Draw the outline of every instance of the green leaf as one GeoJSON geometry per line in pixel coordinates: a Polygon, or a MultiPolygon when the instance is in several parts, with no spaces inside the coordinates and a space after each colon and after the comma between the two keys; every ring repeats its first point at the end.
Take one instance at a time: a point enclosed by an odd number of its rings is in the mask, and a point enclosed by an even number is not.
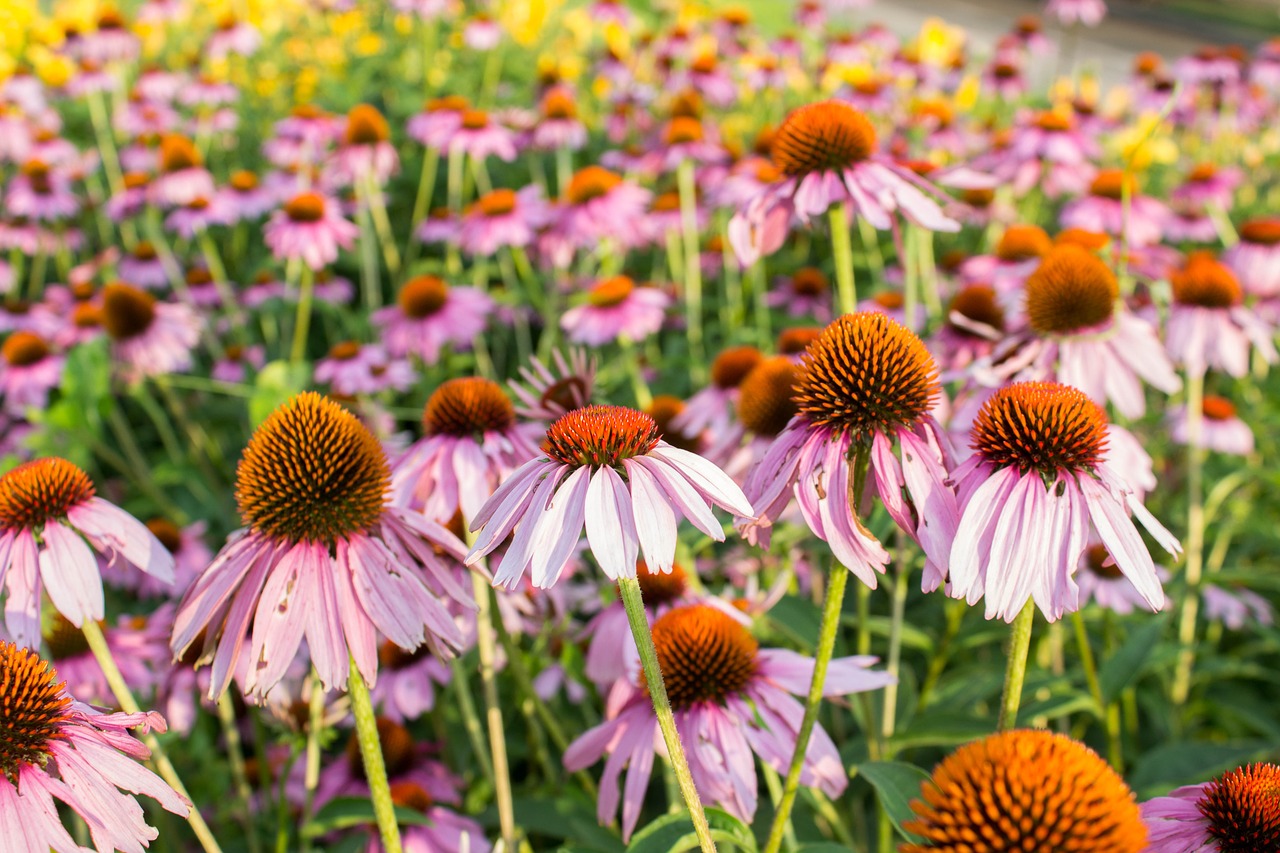
{"type": "Polygon", "coordinates": [[[816,842],[818,843],[803,844],[797,849],[797,853],[849,853],[849,847],[832,842],[816,842]]]}
{"type": "Polygon", "coordinates": [[[913,814],[909,802],[921,795],[921,783],[929,778],[928,774],[917,766],[903,762],[866,762],[855,766],[853,773],[865,779],[876,790],[881,806],[885,811],[897,832],[905,839],[915,841],[917,837],[902,829],[902,823],[912,818],[913,814]]]}
{"type": "Polygon", "coordinates": [[[818,607],[810,600],[794,595],[786,595],[771,608],[768,615],[771,622],[805,650],[811,650],[816,640],[818,627],[821,621],[821,613],[818,607]]]}
{"type": "Polygon", "coordinates": [[[307,362],[295,363],[279,360],[268,363],[257,375],[254,384],[254,390],[248,401],[248,412],[251,424],[255,427],[267,418],[274,410],[291,397],[305,389],[310,379],[310,366],[307,362]]]}
{"type": "MultiPolygon", "coordinates": [[[[634,834],[626,853],[680,853],[684,851],[698,849],[699,845],[690,816],[685,812],[662,816],[634,834]]],[[[757,850],[757,844],[749,827],[735,817],[720,809],[706,808],[706,815],[714,841],[733,844],[736,850],[752,853],[757,850]]]]}
{"type": "Polygon", "coordinates": [[[976,717],[966,713],[930,708],[914,717],[905,731],[897,732],[892,741],[897,749],[926,746],[952,746],[965,743],[991,733],[991,720],[976,717]]]}
{"type": "Polygon", "coordinates": [[[1253,740],[1228,743],[1171,743],[1152,750],[1139,759],[1130,775],[1130,785],[1141,798],[1167,793],[1170,789],[1183,785],[1208,781],[1223,772],[1262,758],[1276,751],[1276,743],[1253,740]]]}
{"type": "MultiPolygon", "coordinates": [[[[376,820],[371,799],[356,797],[339,797],[330,801],[303,826],[301,832],[304,837],[315,838],[334,831],[375,824],[376,820]]],[[[395,812],[399,825],[430,825],[431,821],[425,814],[408,808],[396,807],[395,812]]]]}
{"type": "MultiPolygon", "coordinates": [[[[616,833],[598,824],[593,803],[581,798],[562,796],[558,797],[524,797],[513,800],[514,821],[528,833],[571,842],[573,847],[587,849],[601,853],[619,853],[625,847],[616,833]]],[[[496,824],[496,810],[491,809],[482,817],[482,822],[496,824]]]]}
{"type": "Polygon", "coordinates": [[[1166,619],[1162,617],[1150,617],[1141,628],[1133,632],[1122,646],[1113,654],[1103,662],[1099,670],[1099,681],[1104,699],[1108,702],[1113,701],[1122,691],[1136,680],[1142,672],[1149,657],[1157,645],[1166,624],[1166,619]]]}

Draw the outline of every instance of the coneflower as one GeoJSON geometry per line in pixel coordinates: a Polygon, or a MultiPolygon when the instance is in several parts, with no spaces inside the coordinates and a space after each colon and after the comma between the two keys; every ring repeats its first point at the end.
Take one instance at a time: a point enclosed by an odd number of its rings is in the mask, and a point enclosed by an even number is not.
{"type": "Polygon", "coordinates": [[[1148,853],[1257,853],[1274,850],[1280,837],[1280,767],[1269,763],[1259,763],[1241,767],[1223,774],[1210,782],[1176,789],[1167,796],[1155,798],[1141,804],[1141,814],[1149,832],[1148,853]]]}

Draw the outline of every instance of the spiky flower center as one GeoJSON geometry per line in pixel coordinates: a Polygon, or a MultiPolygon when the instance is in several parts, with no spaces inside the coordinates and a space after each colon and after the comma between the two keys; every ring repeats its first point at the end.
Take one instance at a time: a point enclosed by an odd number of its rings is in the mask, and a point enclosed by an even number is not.
{"type": "Polygon", "coordinates": [[[711,372],[712,381],[718,388],[725,389],[737,388],[745,377],[764,359],[763,354],[754,346],[739,346],[723,350],[713,361],[711,372]]]}
{"type": "Polygon", "coordinates": [[[651,416],[637,410],[619,406],[591,405],[567,413],[551,424],[546,433],[544,452],[551,458],[563,464],[576,467],[589,466],[595,469],[604,466],[619,467],[625,459],[646,454],[656,446],[661,437],[658,425],[651,416]]]}
{"type": "Polygon", "coordinates": [[[345,145],[374,145],[388,140],[390,135],[387,120],[375,107],[367,104],[358,104],[348,112],[344,138],[345,145]]]}
{"type": "Polygon", "coordinates": [[[38,159],[30,159],[22,166],[22,173],[27,179],[32,190],[38,194],[45,195],[52,193],[51,170],[49,165],[38,159]]]}
{"type": "Polygon", "coordinates": [[[1208,786],[1197,806],[1209,823],[1209,833],[1222,853],[1259,853],[1276,850],[1280,834],[1280,767],[1267,763],[1258,763],[1228,772],[1208,786]]]}
{"type": "Polygon", "coordinates": [[[855,441],[869,440],[875,432],[891,434],[898,428],[912,425],[927,413],[940,390],[937,367],[924,344],[913,332],[881,312],[863,312],[844,315],[829,325],[804,353],[796,378],[795,397],[800,413],[812,423],[849,431],[855,441]]]}
{"type": "Polygon", "coordinates": [[[489,126],[489,114],[483,110],[475,109],[468,109],[463,112],[461,122],[462,128],[469,130],[482,130],[489,126]]]}
{"type": "Polygon", "coordinates": [[[566,190],[566,195],[571,205],[582,205],[592,200],[603,197],[622,182],[622,177],[602,167],[593,165],[579,171],[571,178],[566,190]]]}
{"type": "Polygon", "coordinates": [[[64,692],[65,682],[56,682],[56,672],[49,663],[29,649],[21,649],[9,642],[0,642],[0,770],[11,783],[17,785],[19,772],[23,766],[43,767],[52,755],[51,742],[62,738],[61,728],[70,718],[72,699],[64,692]]]}
{"type": "Polygon", "coordinates": [[[642,592],[643,602],[650,609],[673,602],[680,598],[688,589],[688,579],[684,568],[678,564],[673,564],[671,571],[666,573],[651,570],[643,560],[638,560],[637,565],[637,579],[642,592]]]}
{"type": "Polygon", "coordinates": [[[1170,277],[1174,299],[1179,304],[1210,308],[1229,308],[1240,304],[1244,298],[1240,283],[1231,269],[1208,254],[1193,253],[1182,268],[1173,272],[1170,277]]]}
{"type": "Polygon", "coordinates": [[[753,434],[760,436],[774,436],[781,432],[799,410],[793,398],[796,369],[795,363],[784,355],[763,360],[740,383],[737,407],[738,417],[744,427],[753,434]]]}
{"type": "Polygon", "coordinates": [[[403,314],[412,319],[423,319],[433,315],[442,309],[447,302],[449,289],[447,284],[439,278],[429,275],[419,275],[406,282],[401,289],[397,298],[398,304],[403,314]]]}
{"type": "Polygon", "coordinates": [[[723,704],[726,698],[743,690],[757,672],[758,644],[745,627],[724,612],[706,605],[693,605],[672,610],[654,621],[652,632],[660,668],[672,706],[677,712],[704,702],[723,704]]]}
{"type": "Polygon", "coordinates": [[[1072,130],[1074,125],[1073,118],[1070,113],[1063,110],[1047,110],[1039,113],[1035,119],[1035,124],[1039,129],[1050,132],[1066,132],[1072,130]]]}
{"type": "Polygon", "coordinates": [[[143,334],[150,328],[156,316],[155,297],[141,289],[119,282],[107,284],[103,291],[102,314],[102,323],[109,335],[118,340],[127,340],[143,334]]]}
{"type": "Polygon", "coordinates": [[[1044,257],[1052,249],[1052,243],[1048,235],[1042,228],[1032,225],[1011,225],[1005,231],[996,247],[996,255],[1000,260],[1008,262],[1017,262],[1044,257]]]}
{"type": "Polygon", "coordinates": [[[427,435],[479,436],[489,432],[504,432],[515,425],[514,407],[497,383],[480,377],[462,377],[445,381],[431,394],[424,408],[423,420],[427,435]]]}
{"type": "Polygon", "coordinates": [[[1055,248],[1029,277],[1025,287],[1026,308],[1029,324],[1040,334],[1061,334],[1095,326],[1112,318],[1119,292],[1117,279],[1108,266],[1094,254],[1076,246],[1067,245],[1055,248]]]}
{"type": "Polygon", "coordinates": [[[544,96],[541,107],[544,118],[554,120],[569,120],[577,117],[577,109],[576,104],[571,95],[567,90],[561,87],[550,89],[544,96]]]}
{"type": "Polygon", "coordinates": [[[1041,730],[1019,730],[996,734],[961,747],[941,762],[922,788],[922,798],[910,803],[917,817],[903,826],[908,831],[923,837],[924,842],[901,845],[900,853],[999,853],[1006,851],[1088,851],[1092,853],[1139,853],[1146,848],[1147,832],[1132,792],[1108,764],[1086,746],[1064,735],[1041,730]]]}
{"type": "Polygon", "coordinates": [[[600,308],[614,307],[624,303],[634,290],[636,284],[630,277],[623,275],[618,275],[602,281],[593,286],[588,293],[588,300],[591,305],[600,308]]]}
{"type": "Polygon", "coordinates": [[[67,460],[57,457],[48,457],[21,464],[0,477],[0,527],[11,530],[21,529],[38,531],[48,523],[63,518],[70,509],[93,498],[95,494],[93,483],[82,469],[67,460]]]}
{"type": "Polygon", "coordinates": [[[830,282],[825,273],[814,267],[803,267],[793,274],[790,281],[790,289],[794,294],[803,296],[816,297],[825,295],[830,290],[830,282]]]}
{"type": "Polygon", "coordinates": [[[667,125],[664,132],[664,144],[669,146],[699,142],[704,138],[704,132],[702,124],[698,119],[690,117],[675,117],[667,125]]]}
{"type": "Polygon", "coordinates": [[[1068,228],[1058,233],[1054,239],[1054,245],[1074,245],[1090,251],[1100,251],[1110,243],[1111,237],[1106,233],[1077,228],[1068,228]]]}
{"type": "MultiPolygon", "coordinates": [[[[988,285],[974,284],[965,287],[954,296],[948,307],[948,318],[952,314],[957,314],[971,321],[983,324],[999,331],[1004,329],[1005,313],[997,298],[994,288],[988,285]]],[[[971,334],[968,330],[948,320],[949,328],[962,334],[971,334]]]]}
{"type": "Polygon", "coordinates": [[[444,112],[453,112],[460,113],[466,110],[469,105],[469,101],[464,97],[460,95],[449,95],[432,99],[427,102],[425,108],[428,113],[444,112]]]}
{"type": "Polygon", "coordinates": [[[902,293],[895,291],[880,291],[871,297],[873,302],[886,310],[893,311],[900,310],[904,307],[905,299],[902,293]]]}
{"type": "Polygon", "coordinates": [[[164,518],[156,517],[146,522],[147,528],[171,554],[177,554],[182,548],[182,535],[180,529],[170,521],[164,518]]]}
{"type": "Polygon", "coordinates": [[[828,100],[797,108],[787,116],[774,137],[771,149],[772,160],[779,170],[789,176],[798,177],[817,172],[841,171],[868,159],[876,149],[876,131],[865,115],[850,105],[840,101],[828,100]]]}
{"type": "Polygon", "coordinates": [[[341,361],[347,361],[355,359],[359,354],[362,346],[356,341],[348,340],[337,343],[330,348],[328,355],[329,359],[341,361]]]}
{"type": "Polygon", "coordinates": [[[148,241],[138,241],[135,245],[131,252],[132,257],[140,261],[154,261],[158,256],[158,252],[154,245],[148,241]]]}
{"type": "Polygon", "coordinates": [[[353,414],[324,396],[309,391],[296,396],[275,410],[257,429],[245,449],[237,469],[236,498],[245,524],[270,538],[291,543],[306,542],[334,545],[337,540],[366,532],[381,519],[389,483],[389,466],[378,440],[353,414]]]}
{"type": "Polygon", "coordinates": [[[202,165],[202,157],[193,142],[187,137],[180,134],[166,134],[161,138],[159,151],[160,171],[167,174],[198,167],[202,165]]]}
{"type": "Polygon", "coordinates": [[[984,209],[988,207],[994,202],[995,196],[995,190],[988,188],[971,188],[963,191],[961,195],[963,202],[971,206],[984,209]]]}
{"type": "Polygon", "coordinates": [[[259,181],[255,173],[247,170],[238,170],[231,175],[229,182],[232,188],[236,191],[242,193],[250,192],[258,187],[259,181]]]}
{"type": "Polygon", "coordinates": [[[41,636],[52,660],[58,662],[87,653],[91,651],[82,629],[74,625],[64,616],[55,610],[44,613],[41,628],[41,636]]]}
{"type": "Polygon", "coordinates": [[[418,783],[410,781],[398,781],[390,784],[390,795],[394,805],[424,814],[433,806],[433,800],[429,793],[418,783]]]}
{"type": "Polygon", "coordinates": [[[1023,473],[1034,470],[1050,478],[1061,472],[1092,471],[1101,461],[1108,442],[1106,416],[1102,409],[1078,389],[1052,382],[1023,382],[1007,386],[996,391],[981,408],[972,428],[970,445],[996,467],[1016,467],[1023,473]]]}
{"type": "Polygon", "coordinates": [[[680,415],[686,408],[684,401],[672,395],[656,395],[645,410],[657,425],[659,436],[670,445],[682,449],[696,452],[701,445],[700,437],[696,435],[689,436],[672,426],[672,421],[680,415]]]}
{"type": "Polygon", "coordinates": [[[1094,196],[1118,201],[1122,200],[1127,191],[1130,197],[1136,194],[1137,188],[1136,178],[1120,169],[1104,169],[1099,171],[1091,183],[1089,193],[1094,196]]]}
{"type": "Polygon", "coordinates": [[[1217,177],[1219,171],[1216,165],[1212,163],[1206,162],[1195,165],[1189,172],[1187,176],[1187,181],[1191,183],[1206,183],[1217,177]]]}
{"type": "Polygon", "coordinates": [[[1220,422],[1230,420],[1236,417],[1236,408],[1232,402],[1220,396],[1206,395],[1202,402],[1202,411],[1205,418],[1211,421],[1216,421],[1220,422]]]}
{"type": "Polygon", "coordinates": [[[1280,218],[1262,218],[1246,221],[1241,227],[1239,232],[1241,240],[1249,243],[1272,246],[1280,243],[1280,218]]]}
{"type": "Polygon", "coordinates": [[[516,208],[518,201],[518,195],[511,189],[498,189],[484,195],[476,203],[476,209],[486,217],[504,216],[512,213],[516,208]]]}
{"type": "Polygon", "coordinates": [[[783,355],[798,355],[806,351],[810,345],[822,335],[823,329],[819,327],[794,327],[783,331],[779,334],[776,344],[777,351],[783,355]]]}
{"type": "Polygon", "coordinates": [[[1086,564],[1091,572],[1100,577],[1111,580],[1116,580],[1123,577],[1123,573],[1117,564],[1110,560],[1111,556],[1105,545],[1098,544],[1089,546],[1085,553],[1086,564]]]}
{"type": "Polygon", "coordinates": [[[290,199],[284,206],[284,212],[289,220],[296,223],[312,223],[321,221],[324,217],[326,204],[324,197],[317,192],[303,192],[290,199]]]}
{"type": "Polygon", "coordinates": [[[430,647],[424,644],[412,651],[404,649],[392,641],[386,640],[378,648],[379,668],[391,670],[404,670],[431,655],[430,647]]]}
{"type": "Polygon", "coordinates": [[[48,345],[42,337],[30,331],[20,330],[11,334],[0,348],[0,354],[7,364],[16,367],[27,367],[38,363],[47,357],[50,352],[48,345]]]}
{"type": "MultiPolygon", "coordinates": [[[[415,744],[412,734],[403,726],[385,717],[377,717],[376,722],[377,731],[384,760],[387,776],[393,778],[401,776],[414,767],[415,759],[415,744]]],[[[346,757],[350,771],[355,778],[361,780],[366,779],[363,759],[357,735],[353,731],[346,745],[346,757]]]]}

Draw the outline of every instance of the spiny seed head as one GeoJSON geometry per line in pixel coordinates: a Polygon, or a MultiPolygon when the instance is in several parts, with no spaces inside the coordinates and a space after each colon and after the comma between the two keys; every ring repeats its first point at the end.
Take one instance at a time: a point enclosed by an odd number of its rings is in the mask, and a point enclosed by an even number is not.
{"type": "Polygon", "coordinates": [[[235,192],[245,193],[256,189],[259,185],[259,180],[257,176],[254,172],[247,170],[237,170],[231,174],[229,181],[230,185],[235,192]]]}
{"type": "Polygon", "coordinates": [[[563,87],[556,87],[549,90],[544,94],[541,104],[541,108],[544,118],[548,119],[563,120],[573,119],[577,117],[577,109],[576,104],[570,92],[563,87]]]}
{"type": "Polygon", "coordinates": [[[104,286],[102,305],[102,324],[109,335],[116,340],[126,340],[143,334],[150,328],[155,318],[155,297],[143,290],[121,282],[114,282],[104,286]]]}
{"type": "Polygon", "coordinates": [[[307,223],[318,222],[324,218],[326,203],[324,197],[318,193],[308,191],[296,195],[284,204],[284,213],[291,222],[300,223],[307,223]]]}
{"type": "Polygon", "coordinates": [[[663,133],[663,143],[669,146],[699,142],[704,138],[704,130],[701,122],[697,118],[680,116],[672,119],[667,125],[663,133]]]}
{"type": "Polygon", "coordinates": [[[1275,851],[1280,843],[1280,767],[1267,763],[1258,763],[1230,771],[1209,784],[1197,806],[1209,824],[1209,834],[1217,843],[1217,849],[1223,853],[1259,853],[1275,851]]]}
{"type": "MultiPolygon", "coordinates": [[[[387,776],[393,778],[403,775],[412,768],[415,762],[415,744],[412,734],[403,726],[385,717],[376,718],[377,731],[386,769],[387,776]]],[[[355,778],[362,780],[366,779],[363,759],[357,734],[353,731],[346,745],[346,756],[349,768],[355,778]]]]}
{"type": "Polygon", "coordinates": [[[1058,233],[1054,239],[1054,245],[1074,245],[1089,251],[1101,251],[1110,243],[1111,239],[1109,235],[1103,232],[1097,232],[1079,228],[1068,228],[1058,233]]]}
{"type": "Polygon", "coordinates": [[[1112,318],[1119,292],[1117,279],[1106,263],[1092,253],[1077,246],[1065,245],[1053,249],[1029,277],[1025,287],[1026,309],[1029,323],[1035,331],[1043,335],[1062,334],[1095,326],[1112,318]]]}
{"type": "Polygon", "coordinates": [[[442,280],[432,275],[419,275],[410,279],[402,286],[397,298],[400,309],[408,317],[414,319],[422,319],[433,315],[443,308],[448,299],[448,285],[442,280]]]}
{"type": "Polygon", "coordinates": [[[50,353],[49,346],[40,335],[26,330],[19,330],[12,333],[0,348],[0,354],[8,365],[16,367],[24,367],[34,365],[45,359],[50,353]]]}
{"type": "Polygon", "coordinates": [[[160,165],[160,171],[167,174],[202,166],[202,157],[193,142],[187,137],[180,134],[166,134],[161,138],[159,155],[160,165]]]}
{"type": "MultiPolygon", "coordinates": [[[[956,293],[948,307],[948,317],[955,312],[969,320],[986,325],[997,330],[1004,330],[1005,313],[997,298],[994,288],[989,285],[973,284],[965,287],[956,293]]],[[[967,330],[948,321],[948,327],[961,334],[970,334],[967,330]]]]}
{"type": "Polygon", "coordinates": [[[796,177],[818,172],[841,171],[868,159],[876,150],[876,131],[864,114],[843,101],[828,100],[796,108],[788,115],[774,136],[770,154],[776,167],[786,175],[796,177]]]}
{"type": "Polygon", "coordinates": [[[489,432],[503,432],[515,426],[515,408],[497,383],[481,377],[462,377],[445,381],[432,393],[424,407],[423,422],[427,435],[449,435],[461,437],[477,437],[489,432]]]}
{"type": "Polygon", "coordinates": [[[327,357],[332,360],[347,361],[354,359],[360,352],[361,346],[357,341],[347,340],[334,344],[330,349],[327,357]]]}
{"type": "Polygon", "coordinates": [[[752,346],[739,346],[725,349],[714,359],[711,370],[712,382],[721,389],[730,389],[738,387],[742,381],[764,358],[760,350],[752,346]]]}
{"type": "Polygon", "coordinates": [[[390,135],[387,121],[376,108],[368,104],[358,104],[349,111],[343,141],[348,145],[372,145],[387,141],[390,135]]]}
{"type": "Polygon", "coordinates": [[[56,682],[56,673],[49,663],[29,649],[22,649],[7,641],[0,641],[0,770],[11,783],[17,785],[19,772],[23,766],[44,767],[52,755],[51,742],[63,738],[61,727],[70,719],[72,700],[65,692],[65,682],[56,682]]]}
{"type": "Polygon", "coordinates": [[[696,452],[701,446],[701,439],[698,435],[689,436],[671,426],[671,422],[685,410],[685,401],[672,395],[656,395],[644,411],[653,419],[658,429],[659,436],[670,445],[685,450],[696,452]]]}
{"type": "Polygon", "coordinates": [[[430,794],[419,784],[415,782],[402,780],[390,783],[389,791],[392,801],[395,806],[412,810],[424,815],[433,806],[433,800],[430,794]]]}
{"type": "Polygon", "coordinates": [[[489,218],[508,215],[514,211],[518,203],[518,197],[515,191],[503,188],[491,191],[479,198],[475,204],[475,209],[485,216],[489,218]]]}
{"type": "Polygon", "coordinates": [[[1060,472],[1070,473],[1091,471],[1101,463],[1108,441],[1106,416],[1101,408],[1078,389],[1052,382],[1022,382],[1007,386],[996,391],[981,408],[972,428],[970,445],[988,461],[1001,468],[1012,466],[1025,473],[1034,469],[1046,477],[1056,476],[1060,472]]]}
{"type": "Polygon", "coordinates": [[[617,275],[599,282],[590,289],[587,297],[590,304],[598,308],[605,308],[617,306],[626,301],[635,288],[635,283],[630,277],[623,275],[617,275]]]}
{"type": "Polygon", "coordinates": [[[1236,418],[1236,408],[1232,402],[1222,397],[1213,395],[1207,395],[1203,398],[1202,411],[1206,419],[1220,422],[1236,418]]]}
{"type": "Polygon", "coordinates": [[[643,601],[647,608],[652,609],[664,604],[668,604],[680,598],[688,588],[688,579],[685,570],[678,564],[673,564],[671,571],[666,573],[651,570],[642,558],[637,561],[637,580],[641,589],[643,601]]]}
{"type": "Polygon", "coordinates": [[[257,429],[245,449],[237,469],[236,498],[245,524],[270,538],[291,543],[316,542],[333,546],[337,540],[367,532],[382,516],[389,483],[389,466],[378,440],[353,414],[323,395],[309,392],[297,395],[275,410],[257,429]]]}
{"type": "Polygon", "coordinates": [[[806,351],[810,345],[822,335],[824,329],[816,327],[794,327],[780,332],[776,343],[776,348],[781,355],[798,355],[806,351]]]}
{"type": "Polygon", "coordinates": [[[1271,246],[1280,244],[1280,218],[1260,218],[1247,221],[1241,225],[1239,233],[1241,240],[1248,243],[1271,246]]]}
{"type": "Polygon", "coordinates": [[[814,267],[803,267],[795,271],[790,279],[790,288],[793,293],[804,296],[825,296],[830,288],[829,277],[822,271],[814,267]]]}
{"type": "Polygon", "coordinates": [[[602,405],[592,405],[569,412],[551,424],[547,431],[543,449],[549,457],[563,464],[578,467],[588,466],[598,468],[603,466],[620,467],[623,460],[648,453],[656,446],[661,437],[658,426],[652,417],[642,412],[625,407],[602,405]]]}
{"type": "Polygon", "coordinates": [[[802,416],[815,425],[827,425],[849,431],[858,443],[870,439],[874,433],[892,434],[897,428],[910,426],[926,415],[940,391],[937,368],[924,343],[908,329],[881,312],[861,312],[842,316],[829,325],[803,354],[795,383],[795,400],[802,416]]]}
{"type": "Polygon", "coordinates": [[[1033,225],[1011,225],[1005,231],[996,247],[996,255],[1001,260],[1009,262],[1018,262],[1043,257],[1050,251],[1052,244],[1048,234],[1040,227],[1033,225]]]}
{"type": "Polygon", "coordinates": [[[961,747],[937,765],[930,779],[921,785],[922,798],[910,803],[917,817],[902,826],[925,841],[900,845],[899,853],[981,853],[1073,851],[1092,853],[1139,853],[1145,849],[1148,834],[1132,792],[1104,760],[1081,743],[1061,734],[1040,730],[1016,730],[992,735],[961,747]]]}
{"type": "Polygon", "coordinates": [[[1244,298],[1240,283],[1231,269],[1208,253],[1197,252],[1190,255],[1182,268],[1173,272],[1170,277],[1174,299],[1179,304],[1210,308],[1229,308],[1240,304],[1244,298]]]}
{"type": "Polygon", "coordinates": [[[776,356],[764,360],[754,368],[740,384],[737,406],[738,417],[744,427],[753,434],[760,436],[774,436],[781,432],[799,410],[794,398],[794,387],[797,370],[795,363],[787,356],[776,356]]]}
{"type": "Polygon", "coordinates": [[[1126,190],[1131,198],[1137,193],[1137,181],[1135,176],[1120,169],[1101,169],[1091,183],[1089,193],[1094,196],[1118,201],[1123,199],[1126,190]]]}
{"type": "Polygon", "coordinates": [[[582,205],[594,199],[602,197],[622,182],[622,178],[616,174],[602,167],[593,165],[585,168],[574,174],[566,189],[566,195],[571,205],[582,205]]]}
{"type": "Polygon", "coordinates": [[[741,691],[756,674],[758,644],[744,626],[723,611],[706,605],[692,605],[671,610],[656,620],[652,627],[653,640],[664,682],[673,708],[679,712],[704,702],[723,704],[726,698],[741,691]]]}
{"type": "Polygon", "coordinates": [[[46,457],[21,464],[0,477],[0,527],[9,530],[39,531],[48,523],[64,518],[70,509],[88,501],[96,495],[94,485],[85,472],[73,463],[59,457],[46,457]]]}
{"type": "Polygon", "coordinates": [[[173,523],[167,519],[159,517],[155,517],[146,522],[147,528],[161,543],[170,553],[177,554],[182,548],[182,535],[180,529],[173,523]]]}

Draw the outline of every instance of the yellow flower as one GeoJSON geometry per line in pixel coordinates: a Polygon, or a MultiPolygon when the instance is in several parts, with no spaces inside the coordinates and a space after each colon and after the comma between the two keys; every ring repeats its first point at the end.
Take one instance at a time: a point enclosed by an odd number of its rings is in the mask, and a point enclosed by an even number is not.
{"type": "Polygon", "coordinates": [[[1178,148],[1160,114],[1150,112],[1142,114],[1135,123],[1111,136],[1111,148],[1134,170],[1144,170],[1155,164],[1168,165],[1176,162],[1178,158],[1178,148]]]}
{"type": "Polygon", "coordinates": [[[938,67],[949,67],[962,50],[965,42],[965,33],[962,28],[954,27],[937,18],[929,18],[923,24],[916,44],[920,62],[938,67]]]}

